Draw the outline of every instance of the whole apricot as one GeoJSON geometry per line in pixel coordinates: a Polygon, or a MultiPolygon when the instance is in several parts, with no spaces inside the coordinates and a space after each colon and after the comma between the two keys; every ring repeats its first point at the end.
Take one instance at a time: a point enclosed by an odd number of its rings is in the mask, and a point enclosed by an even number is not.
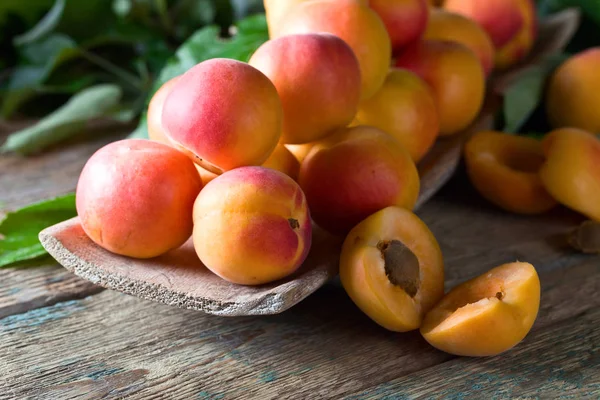
{"type": "Polygon", "coordinates": [[[138,258],[149,258],[157,256],[182,245],[192,235],[192,212],[195,199],[202,187],[202,182],[191,160],[182,153],[171,147],[154,141],[138,139],[127,139],[108,144],[92,155],[85,165],[78,181],[76,193],[76,208],[83,229],[89,238],[104,249],[117,254],[138,258]]]}
{"type": "Polygon", "coordinates": [[[301,164],[308,154],[312,148],[314,144],[314,142],[303,144],[299,145],[295,145],[287,144],[285,146],[294,156],[298,161],[301,164]]]}
{"type": "Polygon", "coordinates": [[[562,128],[551,132],[546,135],[542,143],[543,149],[546,159],[539,172],[542,182],[549,193],[560,203],[596,221],[600,221],[600,142],[597,137],[588,132],[575,128],[562,128]]]}
{"type": "Polygon", "coordinates": [[[486,77],[490,75],[494,66],[495,48],[489,36],[483,28],[476,22],[459,14],[453,13],[440,8],[431,10],[428,24],[424,35],[424,39],[435,40],[446,40],[456,42],[462,44],[473,51],[479,59],[483,67],[486,77]]]}
{"type": "Polygon", "coordinates": [[[300,164],[294,155],[283,145],[279,144],[266,162],[262,166],[266,168],[270,168],[281,172],[285,174],[295,180],[297,180],[299,172],[300,164]]]}
{"type": "Polygon", "coordinates": [[[588,49],[573,56],[559,67],[552,75],[549,82],[546,100],[547,117],[554,128],[570,127],[579,128],[595,133],[600,133],[600,115],[597,111],[600,106],[600,58],[600,47],[588,49]]]}
{"type": "Polygon", "coordinates": [[[396,66],[413,71],[428,83],[432,89],[440,118],[440,135],[452,135],[467,128],[474,121],[483,105],[485,90],[485,76],[483,68],[479,60],[471,50],[459,43],[435,40],[424,40],[410,47],[397,58],[396,66]]]}
{"type": "Polygon", "coordinates": [[[428,85],[414,73],[408,70],[392,68],[389,73],[381,89],[371,98],[361,103],[359,110],[355,118],[355,124],[370,125],[376,127],[393,136],[406,148],[415,162],[420,160],[434,144],[439,132],[439,119],[435,101],[428,85]]]}
{"type": "Polygon", "coordinates": [[[388,330],[402,332],[418,329],[426,312],[430,310],[444,294],[444,271],[442,254],[436,239],[426,225],[413,212],[397,207],[388,207],[371,215],[351,230],[344,242],[340,260],[340,279],[347,293],[357,306],[374,321],[388,330]]]}
{"type": "Polygon", "coordinates": [[[224,173],[206,185],[198,197],[194,205],[194,223],[193,240],[195,249],[200,259],[208,269],[229,282],[246,285],[258,285],[278,280],[295,272],[304,261],[311,246],[312,228],[310,214],[304,194],[296,182],[281,172],[262,167],[243,167],[224,173]]]}
{"type": "Polygon", "coordinates": [[[162,123],[162,113],[164,102],[172,87],[179,77],[175,77],[164,83],[155,93],[152,97],[148,106],[147,117],[147,126],[149,138],[153,140],[167,144],[171,144],[165,133],[162,123]]]}
{"type": "Polygon", "coordinates": [[[492,356],[507,351],[522,341],[531,329],[537,316],[540,302],[540,282],[535,268],[530,263],[516,262],[497,267],[452,289],[425,317],[421,329],[422,336],[433,346],[447,353],[464,356],[492,356]]]}
{"type": "Polygon", "coordinates": [[[275,85],[283,106],[283,129],[280,141],[284,143],[301,144],[321,139],[337,129],[349,125],[357,111],[361,90],[361,74],[357,58],[351,48],[339,37],[329,34],[316,33],[283,36],[266,42],[252,55],[249,64],[264,73],[275,85]]]}
{"type": "MultiPolygon", "coordinates": [[[[362,1],[356,0],[313,0],[294,5],[282,22],[278,35],[283,36],[292,34],[313,33],[329,33],[337,36],[344,40],[353,50],[359,62],[362,79],[361,94],[361,100],[369,98],[377,92],[382,85],[384,81],[391,62],[391,42],[385,26],[377,14],[362,1]]],[[[323,60],[314,60],[316,69],[323,60]]]]}
{"type": "Polygon", "coordinates": [[[306,195],[314,221],[325,230],[335,234],[347,234],[350,229],[370,215],[388,206],[398,206],[410,209],[414,207],[419,193],[420,183],[417,169],[408,152],[395,138],[374,127],[364,126],[343,129],[331,136],[315,144],[301,165],[299,182],[306,195]]]}
{"type": "Polygon", "coordinates": [[[530,51],[537,37],[537,18],[534,4],[532,0],[445,0],[444,6],[447,10],[461,14],[479,23],[489,35],[496,49],[495,63],[498,68],[503,69],[508,67],[523,59],[530,51]]]}
{"type": "Polygon", "coordinates": [[[282,105],[274,85],[264,74],[248,64],[233,60],[217,58],[202,62],[185,72],[173,85],[165,100],[162,115],[162,122],[167,135],[177,148],[189,155],[197,164],[210,171],[218,174],[238,167],[250,165],[260,165],[268,158],[275,148],[281,136],[282,120],[282,105]]]}
{"type": "Polygon", "coordinates": [[[465,146],[464,156],[470,180],[481,195],[494,204],[508,211],[524,214],[534,214],[546,212],[558,204],[553,197],[546,191],[538,173],[545,160],[541,142],[532,138],[491,131],[484,131],[476,134],[469,140],[465,146]]]}
{"type": "Polygon", "coordinates": [[[398,53],[402,48],[420,39],[426,29],[429,13],[429,9],[427,0],[369,0],[368,4],[380,17],[384,23],[391,39],[392,48],[394,53],[398,53]]]}

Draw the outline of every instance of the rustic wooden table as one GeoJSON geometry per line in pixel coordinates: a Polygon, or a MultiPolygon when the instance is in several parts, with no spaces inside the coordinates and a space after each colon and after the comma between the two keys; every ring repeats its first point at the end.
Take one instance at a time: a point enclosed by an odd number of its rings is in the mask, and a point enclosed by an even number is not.
{"type": "MultiPolygon", "coordinates": [[[[333,282],[287,312],[276,316],[226,319],[157,304],[97,287],[72,275],[50,260],[40,268],[0,270],[0,399],[67,399],[128,398],[151,399],[213,399],[428,398],[462,399],[467,398],[600,398],[600,257],[577,254],[568,248],[563,235],[583,219],[562,208],[541,217],[524,217],[507,214],[483,202],[461,173],[419,212],[437,236],[445,256],[448,288],[503,262],[518,260],[534,263],[540,274],[543,288],[541,310],[531,334],[513,350],[498,357],[475,359],[455,357],[433,349],[417,333],[393,334],[375,325],[354,306],[338,283],[333,282]]],[[[8,209],[73,190],[80,170],[89,155],[103,144],[123,136],[118,134],[99,136],[88,142],[79,141],[33,158],[0,157],[0,199],[8,209]]]]}

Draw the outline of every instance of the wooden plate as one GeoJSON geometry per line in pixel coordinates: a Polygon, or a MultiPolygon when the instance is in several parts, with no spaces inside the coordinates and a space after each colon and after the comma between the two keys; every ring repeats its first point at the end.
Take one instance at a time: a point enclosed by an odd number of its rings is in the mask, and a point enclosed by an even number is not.
{"type": "MultiPolygon", "coordinates": [[[[281,281],[254,287],[231,284],[213,274],[203,266],[197,257],[190,240],[180,248],[164,255],[150,260],[139,260],[112,254],[93,243],[84,233],[77,217],[43,230],[39,235],[42,245],[61,265],[81,277],[103,287],[157,302],[223,316],[235,316],[277,314],[297,304],[337,275],[339,254],[343,238],[331,236],[315,226],[313,245],[305,263],[295,274],[281,281]]],[[[481,114],[468,130],[451,137],[440,139],[428,155],[418,166],[421,178],[421,192],[416,208],[421,206],[437,192],[451,177],[459,164],[463,142],[474,132],[492,128],[502,89],[524,69],[540,60],[543,56],[562,50],[576,31],[579,21],[579,14],[577,10],[570,9],[555,15],[540,24],[540,37],[534,51],[526,62],[517,68],[491,80],[488,98],[481,114]]]]}

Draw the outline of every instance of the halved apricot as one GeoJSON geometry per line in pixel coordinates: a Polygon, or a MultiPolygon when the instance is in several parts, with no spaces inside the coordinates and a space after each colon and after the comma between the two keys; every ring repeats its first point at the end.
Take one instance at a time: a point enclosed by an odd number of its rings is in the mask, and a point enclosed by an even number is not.
{"type": "Polygon", "coordinates": [[[418,329],[426,312],[444,295],[444,273],[442,253],[435,238],[423,221],[410,211],[399,207],[389,207],[371,215],[352,229],[345,240],[342,250],[340,262],[340,277],[345,290],[357,306],[374,321],[388,330],[402,332],[418,329]]]}
{"type": "Polygon", "coordinates": [[[493,131],[484,131],[476,134],[468,141],[465,147],[465,160],[470,180],[481,195],[494,204],[508,211],[523,214],[533,214],[545,212],[556,206],[557,202],[553,198],[546,190],[537,172],[545,161],[541,142],[532,138],[507,134],[493,131]]]}
{"type": "Polygon", "coordinates": [[[493,356],[508,350],[523,340],[532,327],[537,316],[540,302],[540,282],[535,268],[529,263],[515,262],[499,266],[454,288],[426,315],[421,328],[422,335],[430,344],[438,349],[452,354],[466,356],[493,356]]]}
{"type": "Polygon", "coordinates": [[[550,194],[562,204],[596,221],[600,221],[600,141],[592,134],[586,131],[574,128],[564,128],[553,131],[546,135],[542,143],[544,153],[546,157],[546,161],[540,169],[541,180],[550,194]]]}

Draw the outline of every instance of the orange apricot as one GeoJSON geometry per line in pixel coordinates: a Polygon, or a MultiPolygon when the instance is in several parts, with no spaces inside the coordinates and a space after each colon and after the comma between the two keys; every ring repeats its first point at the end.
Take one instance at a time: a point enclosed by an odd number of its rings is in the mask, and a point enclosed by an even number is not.
{"type": "Polygon", "coordinates": [[[546,212],[558,204],[546,190],[538,173],[545,160],[541,142],[532,138],[491,131],[484,131],[476,134],[466,143],[464,155],[468,174],[471,181],[480,194],[494,204],[508,211],[524,214],[534,214],[546,212]]]}
{"type": "Polygon", "coordinates": [[[434,98],[428,85],[414,73],[406,69],[392,68],[389,73],[381,89],[371,98],[361,103],[354,124],[370,125],[378,128],[395,137],[408,151],[415,162],[419,161],[434,144],[439,132],[439,119],[434,98]]]}
{"type": "Polygon", "coordinates": [[[138,258],[152,258],[182,245],[192,235],[192,212],[195,199],[202,187],[202,182],[190,159],[182,153],[167,145],[149,140],[137,139],[125,139],[106,145],[91,156],[85,165],[78,181],[76,193],[76,208],[83,229],[89,238],[101,247],[116,254],[138,258]]]}
{"type": "Polygon", "coordinates": [[[600,47],[588,49],[573,56],[559,67],[551,76],[546,97],[546,105],[547,115],[552,126],[556,128],[569,127],[579,128],[595,133],[600,133],[600,115],[597,111],[600,106],[600,58],[600,47]]]}
{"type": "Polygon", "coordinates": [[[201,178],[203,183],[206,184],[214,179],[219,176],[219,175],[209,171],[196,164],[195,165],[195,166],[201,178]]]}
{"type": "Polygon", "coordinates": [[[152,97],[148,106],[147,119],[147,126],[149,138],[153,140],[167,144],[170,144],[170,140],[166,137],[162,123],[162,113],[164,102],[172,87],[179,77],[175,77],[164,83],[155,93],[152,97]]]}
{"type": "Polygon", "coordinates": [[[233,60],[217,58],[202,62],[193,67],[179,77],[172,87],[165,100],[162,114],[162,122],[167,135],[175,147],[189,155],[197,164],[210,171],[218,174],[238,167],[250,165],[260,165],[268,158],[275,148],[281,136],[282,120],[282,106],[276,88],[264,74],[248,64],[233,60]]]}
{"type": "Polygon", "coordinates": [[[300,164],[301,164],[308,154],[312,148],[314,144],[314,142],[310,142],[312,143],[309,143],[298,145],[285,144],[285,147],[293,154],[300,164]]]}
{"type": "Polygon", "coordinates": [[[408,152],[396,139],[375,127],[365,126],[342,129],[330,137],[316,143],[301,165],[299,182],[306,195],[314,221],[324,229],[335,234],[345,234],[358,223],[375,212],[388,206],[398,206],[410,209],[414,207],[419,193],[420,183],[417,169],[408,152]]]}
{"type": "Polygon", "coordinates": [[[298,184],[285,174],[268,168],[260,167],[242,167],[224,173],[206,185],[196,200],[193,211],[194,228],[193,233],[193,243],[198,256],[208,269],[229,282],[245,285],[257,285],[279,280],[295,272],[304,261],[311,246],[312,225],[306,199],[298,184]]]}
{"type": "Polygon", "coordinates": [[[597,137],[588,132],[574,128],[562,128],[551,132],[546,135],[542,143],[543,149],[546,159],[539,172],[542,182],[549,193],[560,203],[596,221],[600,221],[600,142],[597,137]]]}
{"type": "Polygon", "coordinates": [[[471,50],[459,43],[435,40],[424,40],[410,47],[397,58],[396,66],[408,69],[416,73],[429,84],[432,89],[440,118],[440,135],[452,135],[467,128],[476,118],[483,104],[485,92],[485,77],[483,68],[479,60],[471,50]]]}
{"type": "Polygon", "coordinates": [[[421,38],[426,28],[429,14],[428,4],[426,0],[369,0],[368,4],[380,17],[384,23],[391,39],[392,48],[394,53],[398,53],[402,48],[421,38]]]}
{"type": "Polygon", "coordinates": [[[439,40],[446,40],[461,43],[470,49],[476,54],[483,66],[485,75],[489,76],[494,66],[495,48],[489,36],[478,23],[462,15],[450,12],[440,8],[431,10],[428,25],[424,35],[424,39],[439,40]]]}
{"type": "Polygon", "coordinates": [[[273,82],[281,99],[283,110],[283,129],[280,141],[284,143],[301,144],[321,139],[337,129],[348,125],[352,120],[357,110],[361,92],[361,73],[357,58],[351,48],[339,37],[329,34],[318,33],[283,36],[266,42],[252,55],[249,64],[261,71],[273,82]]]}
{"type": "Polygon", "coordinates": [[[507,351],[522,341],[531,329],[537,316],[540,302],[540,281],[535,269],[530,263],[516,262],[499,266],[454,288],[425,316],[421,329],[421,334],[433,346],[447,353],[464,356],[492,356],[507,351]]]}
{"type": "Polygon", "coordinates": [[[530,51],[537,37],[537,18],[534,4],[532,0],[446,0],[443,5],[447,10],[461,14],[479,23],[489,35],[496,49],[495,63],[498,68],[503,69],[508,67],[523,59],[530,51]]]}
{"type": "MultiPolygon", "coordinates": [[[[391,60],[391,42],[385,26],[377,14],[362,1],[356,0],[313,0],[294,5],[282,22],[278,35],[283,36],[291,34],[314,33],[330,33],[343,39],[353,50],[359,62],[362,79],[361,94],[361,100],[369,98],[377,92],[384,82],[391,60]]],[[[322,60],[314,60],[316,69],[322,60]]]]}
{"type": "Polygon", "coordinates": [[[262,166],[266,168],[270,168],[281,172],[287,175],[293,179],[297,180],[300,168],[300,164],[294,155],[283,145],[279,144],[266,162],[262,166]]]}
{"type": "Polygon", "coordinates": [[[344,241],[340,261],[340,278],[343,286],[350,297],[358,307],[374,321],[388,330],[402,332],[418,329],[425,314],[437,303],[444,293],[444,271],[442,254],[436,239],[423,221],[410,211],[399,207],[388,207],[371,215],[352,229],[344,241]]]}

